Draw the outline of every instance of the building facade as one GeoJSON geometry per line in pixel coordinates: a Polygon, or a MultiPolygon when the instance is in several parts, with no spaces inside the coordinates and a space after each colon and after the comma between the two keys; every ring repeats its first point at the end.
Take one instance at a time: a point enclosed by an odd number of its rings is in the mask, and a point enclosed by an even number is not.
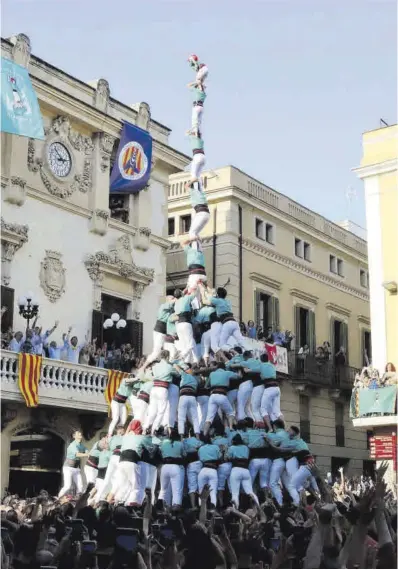
{"type": "MultiPolygon", "coordinates": [[[[350,461],[350,469],[360,472],[368,457],[366,435],[353,429],[348,414],[348,404],[355,370],[366,362],[365,354],[371,359],[367,253],[364,240],[261,183],[234,167],[229,166],[203,174],[203,183],[208,198],[211,218],[202,234],[207,273],[210,283],[219,286],[226,284],[236,318],[245,322],[253,320],[265,330],[269,327],[292,331],[295,336],[289,358],[289,375],[283,381],[282,409],[288,422],[301,423],[304,432],[310,432],[311,447],[321,467],[330,470],[350,461]],[[313,355],[317,347],[325,341],[330,343],[333,356],[344,346],[347,361],[343,381],[337,379],[333,361],[325,368],[319,366],[313,355]],[[311,351],[304,368],[296,352],[306,344],[311,351]]],[[[187,278],[186,261],[179,242],[189,230],[191,211],[189,197],[184,185],[189,176],[181,173],[170,176],[168,204],[168,234],[174,243],[167,254],[167,289],[170,293],[175,286],[184,286],[187,278]]]]}
{"type": "MultiPolygon", "coordinates": [[[[152,331],[158,305],[165,292],[167,233],[167,192],[169,175],[181,171],[190,159],[168,145],[170,129],[153,119],[147,102],[129,107],[111,97],[108,81],[100,78],[94,85],[85,83],[31,54],[30,39],[20,34],[1,43],[2,56],[28,68],[39,102],[45,129],[45,140],[41,141],[2,133],[1,164],[2,213],[1,226],[2,261],[2,304],[8,308],[2,320],[2,330],[25,331],[26,323],[18,313],[17,298],[31,290],[40,304],[38,324],[46,331],[56,320],[60,323],[52,339],[60,343],[62,334],[70,327],[79,340],[97,338],[98,346],[106,340],[132,343],[138,354],[151,350],[152,331]],[[118,145],[123,119],[149,131],[153,138],[153,161],[150,182],[147,188],[134,196],[109,196],[110,173],[118,145]],[[104,336],[103,320],[116,312],[127,321],[126,329],[114,331],[115,337],[104,336]]],[[[16,357],[3,351],[2,360],[2,484],[7,486],[10,444],[25,436],[50,438],[56,433],[64,443],[69,439],[71,427],[104,425],[106,408],[103,393],[106,372],[77,366],[73,374],[66,365],[51,377],[56,380],[47,384],[45,375],[54,365],[54,360],[45,365],[39,392],[41,410],[31,411],[26,409],[16,386],[16,357]]],[[[86,436],[95,434],[87,427],[86,436]]]]}

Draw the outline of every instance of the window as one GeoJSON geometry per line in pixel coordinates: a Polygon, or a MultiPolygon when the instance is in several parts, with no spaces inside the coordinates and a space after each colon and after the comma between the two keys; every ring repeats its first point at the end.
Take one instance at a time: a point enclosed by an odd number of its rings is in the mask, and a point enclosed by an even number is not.
{"type": "Polygon", "coordinates": [[[305,242],[304,243],[304,259],[307,261],[311,261],[311,246],[309,243],[305,242]]]}
{"type": "Polygon", "coordinates": [[[174,236],[175,234],[175,218],[169,218],[168,221],[168,235],[170,236],[174,236]]]}
{"type": "Polygon", "coordinates": [[[361,269],[360,272],[360,285],[365,288],[369,288],[369,275],[367,271],[361,269]]]}
{"type": "Polygon", "coordinates": [[[335,424],[336,446],[341,447],[345,447],[344,419],[344,404],[340,403],[335,403],[335,424]]]}
{"type": "Polygon", "coordinates": [[[255,224],[256,237],[260,239],[264,240],[264,225],[263,221],[257,218],[256,217],[255,224]]]}
{"type": "Polygon", "coordinates": [[[329,258],[329,269],[331,273],[337,274],[342,277],[344,277],[344,264],[343,260],[335,257],[336,256],[330,255],[329,258]]]}
{"type": "Polygon", "coordinates": [[[344,267],[343,260],[339,259],[337,259],[337,272],[339,276],[343,277],[344,275],[344,267]]]}
{"type": "Polygon", "coordinates": [[[301,436],[306,442],[310,442],[310,422],[309,401],[309,397],[305,395],[299,395],[299,404],[300,424],[300,428],[301,436]]]}
{"type": "Polygon", "coordinates": [[[370,450],[370,438],[372,438],[374,434],[373,430],[367,430],[366,434],[367,440],[367,450],[370,450]]]}
{"type": "Polygon", "coordinates": [[[296,257],[298,257],[302,258],[303,256],[303,243],[301,239],[295,238],[295,253],[296,257]]]}
{"type": "Polygon", "coordinates": [[[273,246],[274,242],[274,228],[272,224],[266,223],[266,242],[272,244],[273,246]]]}
{"type": "Polygon", "coordinates": [[[349,458],[335,457],[331,457],[331,470],[333,478],[340,477],[339,468],[343,466],[345,473],[346,471],[350,460],[349,458]]]}
{"type": "Polygon", "coordinates": [[[190,215],[181,216],[180,219],[180,234],[185,234],[189,232],[191,224],[191,215],[189,214],[190,215]]]}
{"type": "Polygon", "coordinates": [[[369,366],[369,363],[372,362],[372,357],[371,336],[371,332],[369,331],[363,331],[362,335],[362,365],[365,366],[369,366]]]}
{"type": "Polygon", "coordinates": [[[118,220],[124,223],[129,224],[129,210],[128,206],[129,202],[129,196],[120,194],[114,194],[109,197],[109,201],[110,217],[113,219],[118,220]]]}

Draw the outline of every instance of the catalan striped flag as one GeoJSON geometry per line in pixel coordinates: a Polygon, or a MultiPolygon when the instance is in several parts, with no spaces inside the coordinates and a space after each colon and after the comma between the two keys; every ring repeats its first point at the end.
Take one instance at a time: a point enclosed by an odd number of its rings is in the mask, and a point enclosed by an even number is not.
{"type": "Polygon", "coordinates": [[[108,380],[106,388],[104,393],[106,402],[110,406],[111,402],[119,387],[121,382],[128,374],[124,372],[113,370],[108,370],[108,380]]]}
{"type": "Polygon", "coordinates": [[[27,407],[37,407],[39,402],[38,399],[38,386],[41,374],[42,356],[24,353],[20,353],[19,356],[18,383],[20,391],[25,400],[27,407]]]}

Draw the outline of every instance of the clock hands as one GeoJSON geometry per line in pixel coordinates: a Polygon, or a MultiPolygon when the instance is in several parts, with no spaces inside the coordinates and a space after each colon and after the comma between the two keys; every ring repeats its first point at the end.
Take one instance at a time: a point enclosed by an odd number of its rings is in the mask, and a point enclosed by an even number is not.
{"type": "Polygon", "coordinates": [[[56,153],[58,156],[57,160],[60,161],[62,161],[64,164],[66,161],[66,159],[61,157],[56,147],[55,149],[54,149],[56,153]]]}

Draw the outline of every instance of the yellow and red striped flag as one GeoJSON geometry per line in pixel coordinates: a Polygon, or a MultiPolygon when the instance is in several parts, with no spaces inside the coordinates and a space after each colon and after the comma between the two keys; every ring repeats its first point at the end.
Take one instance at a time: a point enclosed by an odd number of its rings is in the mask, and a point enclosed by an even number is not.
{"type": "Polygon", "coordinates": [[[111,402],[119,387],[121,382],[128,374],[124,372],[113,370],[108,370],[108,381],[105,390],[104,394],[106,402],[110,406],[111,402]]]}
{"type": "Polygon", "coordinates": [[[39,402],[38,399],[38,386],[41,374],[42,356],[33,354],[21,353],[19,355],[18,384],[21,393],[25,400],[27,407],[37,407],[39,402]]]}

